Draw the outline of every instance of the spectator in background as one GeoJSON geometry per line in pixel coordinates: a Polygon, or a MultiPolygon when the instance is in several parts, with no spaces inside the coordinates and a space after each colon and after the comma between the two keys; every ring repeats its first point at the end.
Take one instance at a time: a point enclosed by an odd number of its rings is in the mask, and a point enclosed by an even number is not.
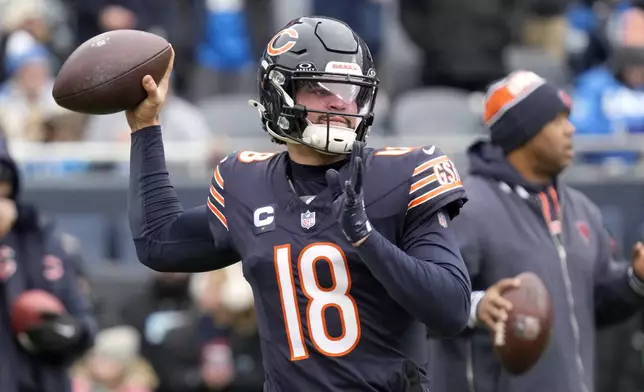
{"type": "Polygon", "coordinates": [[[351,1],[341,0],[313,0],[313,14],[335,18],[347,23],[356,33],[362,37],[370,49],[376,64],[379,63],[379,57],[382,46],[383,26],[382,22],[383,4],[391,0],[355,0],[351,1]]]}
{"type": "Polygon", "coordinates": [[[568,25],[565,40],[565,48],[567,60],[571,71],[575,77],[587,70],[604,63],[609,56],[610,48],[606,34],[606,25],[614,13],[619,13],[626,7],[631,7],[626,1],[606,0],[584,0],[575,2],[569,6],[566,15],[568,25]]]}
{"type": "Polygon", "coordinates": [[[26,30],[22,30],[13,33],[7,41],[5,56],[5,69],[9,78],[4,84],[0,85],[0,125],[4,130],[6,135],[10,140],[35,141],[43,142],[52,140],[56,140],[58,132],[71,134],[71,139],[76,139],[81,135],[84,117],[64,109],[57,105],[51,94],[54,80],[51,70],[50,54],[45,47],[41,44],[26,30]],[[64,127],[55,127],[56,122],[64,127]],[[65,124],[64,119],[71,121],[65,124]]]}
{"type": "MultiPolygon", "coordinates": [[[[160,116],[164,123],[168,123],[168,131],[164,133],[164,140],[185,142],[196,141],[207,143],[215,134],[210,129],[204,116],[195,105],[175,94],[175,89],[172,85],[163,111],[160,116]]],[[[85,132],[85,141],[125,141],[129,143],[131,131],[124,116],[120,113],[106,115],[90,116],[85,132]]],[[[224,134],[220,130],[218,134],[224,134]]]]}
{"type": "Polygon", "coordinates": [[[76,46],[96,35],[106,31],[118,29],[135,29],[147,31],[163,36],[172,43],[175,54],[175,72],[177,93],[185,97],[186,91],[196,66],[196,46],[204,34],[206,18],[206,0],[63,0],[75,10],[76,16],[75,20],[78,27],[76,46]]]}
{"type": "Polygon", "coordinates": [[[515,4],[518,0],[499,1],[479,0],[400,0],[400,15],[402,26],[413,43],[417,45],[423,55],[422,82],[425,86],[440,86],[456,88],[472,91],[484,91],[489,84],[505,75],[504,52],[511,41],[511,22],[515,4]]]}
{"type": "Polygon", "coordinates": [[[175,354],[180,364],[175,367],[174,388],[162,392],[262,392],[264,382],[264,375],[260,350],[261,344],[258,333],[254,310],[252,289],[243,276],[241,264],[237,263],[222,270],[196,275],[192,291],[200,312],[191,323],[173,330],[169,333],[165,343],[166,350],[175,354]]]}
{"type": "Polygon", "coordinates": [[[250,38],[251,56],[252,60],[255,64],[259,62],[267,43],[275,33],[277,27],[273,16],[274,12],[274,6],[275,0],[244,0],[245,9],[245,16],[246,24],[250,38]]]}
{"type": "Polygon", "coordinates": [[[527,2],[527,12],[520,20],[526,18],[523,22],[523,43],[527,45],[537,47],[541,49],[548,55],[557,60],[565,60],[565,39],[567,28],[566,10],[569,4],[573,0],[532,0],[527,2]]]}
{"type": "MultiPolygon", "coordinates": [[[[581,74],[575,82],[574,101],[571,119],[579,135],[605,135],[644,134],[644,10],[634,7],[617,15],[608,32],[613,48],[608,62],[581,74]]],[[[585,153],[584,159],[592,164],[618,159],[627,164],[636,163],[639,158],[639,153],[627,151],[618,151],[614,152],[585,153]]]]}
{"type": "Polygon", "coordinates": [[[203,37],[197,42],[197,70],[193,76],[190,91],[190,97],[192,101],[197,102],[211,95],[240,92],[253,92],[256,87],[256,78],[254,62],[259,55],[253,56],[251,52],[251,40],[247,23],[245,5],[243,0],[211,0],[207,2],[205,28],[203,37]]]}
{"type": "Polygon", "coordinates": [[[181,273],[161,273],[155,272],[151,281],[143,286],[139,294],[128,298],[121,311],[122,324],[133,326],[141,336],[140,355],[149,362],[158,378],[159,384],[156,392],[166,392],[167,376],[172,373],[175,362],[175,353],[167,351],[164,346],[169,331],[190,322],[192,311],[194,306],[189,294],[190,275],[181,273]]]}
{"type": "Polygon", "coordinates": [[[261,353],[261,346],[255,314],[252,289],[244,277],[241,264],[237,263],[224,269],[225,279],[219,290],[218,294],[221,299],[219,308],[212,309],[200,323],[200,336],[203,346],[201,361],[201,375],[208,390],[223,390],[227,392],[259,392],[263,391],[264,376],[261,353]],[[224,333],[220,334],[209,328],[213,319],[217,325],[224,327],[224,333]]]}
{"type": "Polygon", "coordinates": [[[52,54],[52,65],[54,69],[58,68],[75,47],[73,33],[69,23],[69,16],[64,4],[59,0],[5,0],[0,2],[0,54],[0,82],[4,82],[8,76],[5,72],[4,59],[5,48],[7,39],[16,31],[27,31],[52,54]]]}
{"type": "Polygon", "coordinates": [[[118,326],[100,331],[97,335],[95,343],[91,350],[73,371],[73,392],[151,392],[155,383],[155,377],[149,365],[139,355],[140,336],[134,328],[125,326],[118,326]]]}
{"type": "Polygon", "coordinates": [[[0,392],[69,392],[71,387],[66,368],[91,346],[96,330],[96,325],[86,297],[81,294],[75,270],[81,261],[78,249],[62,241],[53,224],[42,217],[33,206],[21,202],[19,171],[8,153],[4,139],[0,144],[0,330],[0,392]],[[63,314],[44,317],[42,323],[28,330],[25,337],[17,340],[11,331],[9,310],[15,299],[23,292],[32,289],[40,289],[50,292],[61,300],[67,312],[63,314]]]}

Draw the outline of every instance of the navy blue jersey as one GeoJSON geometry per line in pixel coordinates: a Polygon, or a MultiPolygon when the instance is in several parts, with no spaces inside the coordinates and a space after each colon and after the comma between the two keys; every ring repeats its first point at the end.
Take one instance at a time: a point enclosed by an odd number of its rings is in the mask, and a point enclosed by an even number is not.
{"type": "MultiPolygon", "coordinates": [[[[215,169],[207,202],[210,213],[210,228],[218,246],[235,250],[242,260],[244,274],[254,290],[267,381],[265,391],[403,391],[408,363],[412,363],[422,369],[426,360],[426,327],[411,310],[414,300],[420,304],[428,299],[386,287],[381,276],[364,263],[338,227],[338,209],[333,209],[333,200],[340,196],[337,190],[326,188],[312,198],[303,198],[296,194],[287,177],[288,157],[286,153],[239,152],[226,157],[215,169]]],[[[379,150],[366,149],[364,187],[365,201],[368,217],[377,232],[405,253],[440,264],[441,260],[429,260],[421,255],[427,241],[437,242],[445,248],[454,249],[456,259],[461,260],[456,244],[430,233],[429,228],[445,229],[466,198],[458,172],[453,163],[434,146],[423,148],[387,148],[379,150]]],[[[348,164],[339,169],[342,182],[348,177],[348,164]]],[[[467,277],[464,265],[456,268],[467,277]]]]}

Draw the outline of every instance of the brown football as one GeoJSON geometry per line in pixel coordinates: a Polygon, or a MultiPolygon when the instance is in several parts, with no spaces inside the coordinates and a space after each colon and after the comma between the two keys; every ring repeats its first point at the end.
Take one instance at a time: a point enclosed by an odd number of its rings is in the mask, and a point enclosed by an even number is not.
{"type": "Polygon", "coordinates": [[[553,309],[551,296],[543,282],[537,275],[531,272],[527,272],[518,276],[521,282],[518,288],[507,290],[502,296],[513,304],[513,308],[505,325],[504,345],[496,346],[496,354],[505,370],[512,374],[517,375],[527,372],[539,359],[549,344],[553,321],[553,309]]]}
{"type": "Polygon", "coordinates": [[[149,73],[158,84],[164,75],[171,59],[171,46],[164,38],[147,32],[136,30],[115,30],[100,34],[84,42],[67,58],[57,75],[53,89],[53,97],[60,106],[76,112],[90,114],[108,114],[120,112],[134,107],[142,101],[147,95],[141,83],[142,78],[149,73]]]}
{"type": "Polygon", "coordinates": [[[22,293],[16,298],[12,305],[11,312],[11,322],[12,328],[15,333],[19,333],[24,332],[31,328],[39,325],[42,321],[41,317],[43,313],[64,314],[65,310],[64,306],[60,300],[48,292],[41,290],[30,290],[22,293]]]}

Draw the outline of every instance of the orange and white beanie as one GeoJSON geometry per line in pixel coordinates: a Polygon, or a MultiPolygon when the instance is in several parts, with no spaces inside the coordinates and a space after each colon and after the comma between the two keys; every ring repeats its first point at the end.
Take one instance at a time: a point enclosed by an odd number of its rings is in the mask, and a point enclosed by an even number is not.
{"type": "Polygon", "coordinates": [[[569,112],[571,108],[571,100],[567,94],[538,75],[529,71],[515,71],[503,79],[494,83],[489,87],[484,100],[484,110],[483,119],[486,126],[490,131],[492,143],[502,148],[506,154],[522,146],[539,133],[544,126],[553,120],[562,112],[569,112]]]}

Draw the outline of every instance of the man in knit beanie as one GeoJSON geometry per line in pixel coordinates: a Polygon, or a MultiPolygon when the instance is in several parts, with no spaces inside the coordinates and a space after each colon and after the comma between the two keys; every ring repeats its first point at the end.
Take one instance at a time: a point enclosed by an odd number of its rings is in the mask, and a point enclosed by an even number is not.
{"type": "Polygon", "coordinates": [[[541,180],[548,181],[571,163],[573,156],[572,139],[575,129],[567,119],[571,109],[571,101],[567,94],[534,73],[526,71],[518,71],[495,83],[488,89],[485,99],[484,122],[490,131],[491,142],[502,150],[515,165],[523,166],[528,163],[539,167],[541,180]],[[540,164],[525,161],[539,160],[540,164]]]}
{"type": "Polygon", "coordinates": [[[460,250],[469,270],[473,291],[469,326],[457,339],[430,340],[429,378],[434,382],[433,391],[544,392],[594,392],[595,328],[622,321],[644,308],[644,247],[640,242],[634,246],[632,262],[619,265],[611,259],[610,239],[604,229],[598,208],[582,194],[558,180],[558,176],[572,161],[574,128],[569,121],[570,103],[567,95],[534,73],[519,70],[491,86],[485,97],[484,121],[490,132],[490,141],[477,141],[468,150],[470,175],[463,182],[470,198],[453,225],[459,238],[460,250]],[[554,324],[548,348],[527,372],[514,376],[504,370],[494,353],[494,347],[504,342],[496,336],[522,326],[507,324],[512,305],[501,296],[505,290],[521,285],[516,276],[529,270],[541,278],[553,299],[554,324]]]}

